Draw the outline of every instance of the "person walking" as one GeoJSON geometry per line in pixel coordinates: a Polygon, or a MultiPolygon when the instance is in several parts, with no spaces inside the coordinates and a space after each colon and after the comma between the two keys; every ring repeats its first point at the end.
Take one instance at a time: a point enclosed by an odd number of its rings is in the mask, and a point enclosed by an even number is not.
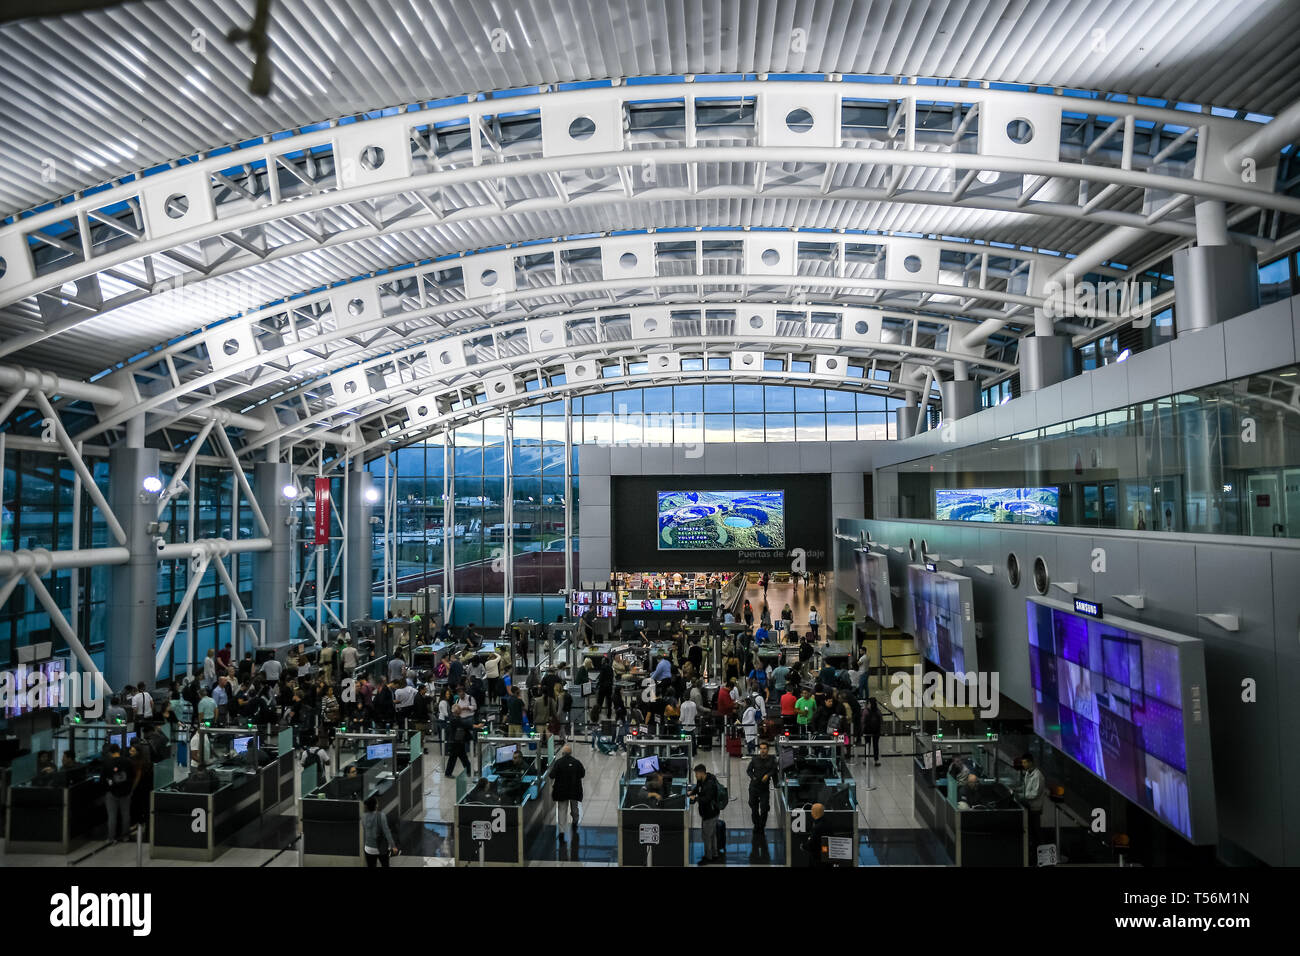
{"type": "Polygon", "coordinates": [[[870,748],[870,756],[874,761],[875,766],[880,766],[880,740],[883,723],[883,718],[875,698],[870,698],[867,703],[867,708],[863,716],[863,731],[870,748]]]}
{"type": "Polygon", "coordinates": [[[697,865],[706,865],[720,862],[717,838],[717,824],[720,813],[718,783],[717,778],[708,772],[705,764],[701,763],[694,766],[695,786],[691,787],[689,793],[690,801],[696,805],[700,814],[704,852],[697,865]]]}
{"type": "Polygon", "coordinates": [[[754,851],[751,855],[751,860],[757,855],[767,858],[769,851],[765,836],[765,828],[770,809],[770,795],[777,773],[777,766],[775,758],[771,756],[769,742],[763,741],[759,743],[758,754],[748,763],[747,774],[749,778],[749,800],[753,830],[753,843],[754,851]]]}
{"type": "Polygon", "coordinates": [[[609,704],[609,710],[612,716],[613,709],[614,673],[612,665],[607,655],[600,660],[597,683],[597,699],[594,715],[596,720],[599,721],[604,708],[609,704]]]}
{"type": "Polygon", "coordinates": [[[576,835],[580,814],[580,805],[583,798],[583,788],[582,781],[585,776],[585,767],[572,755],[572,745],[566,744],[562,749],[560,757],[551,769],[552,785],[552,795],[557,807],[557,832],[559,841],[566,840],[562,821],[567,811],[571,819],[571,826],[576,835]]]}
{"type": "Polygon", "coordinates": [[[819,640],[820,616],[815,605],[810,606],[808,622],[812,640],[815,642],[819,640]]]}
{"type": "Polygon", "coordinates": [[[467,746],[472,726],[468,719],[459,719],[453,718],[448,733],[448,761],[444,770],[444,776],[449,777],[453,776],[453,770],[458,760],[462,762],[467,775],[473,772],[467,754],[467,746]]]}
{"type": "Polygon", "coordinates": [[[106,796],[107,822],[107,836],[110,843],[127,839],[130,828],[131,797],[135,780],[135,768],[129,759],[121,754],[120,747],[116,744],[110,744],[108,748],[108,759],[104,774],[104,780],[108,788],[106,796]]]}
{"type": "Polygon", "coordinates": [[[378,866],[388,868],[390,855],[399,853],[385,815],[378,810],[377,796],[369,796],[364,803],[363,828],[364,838],[363,847],[367,868],[378,866]]]}

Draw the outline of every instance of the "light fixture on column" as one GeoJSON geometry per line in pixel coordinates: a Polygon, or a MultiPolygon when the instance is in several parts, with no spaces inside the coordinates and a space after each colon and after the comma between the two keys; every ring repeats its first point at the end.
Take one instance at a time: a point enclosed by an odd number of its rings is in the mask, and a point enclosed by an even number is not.
{"type": "Polygon", "coordinates": [[[380,499],[380,491],[372,486],[367,488],[364,493],[364,497],[367,502],[374,503],[380,499]]]}
{"type": "Polygon", "coordinates": [[[142,487],[144,491],[150,494],[157,494],[162,491],[164,484],[159,476],[149,475],[142,480],[142,487]]]}
{"type": "Polygon", "coordinates": [[[292,483],[286,483],[281,490],[283,497],[289,500],[293,500],[297,498],[300,492],[297,486],[292,483]]]}

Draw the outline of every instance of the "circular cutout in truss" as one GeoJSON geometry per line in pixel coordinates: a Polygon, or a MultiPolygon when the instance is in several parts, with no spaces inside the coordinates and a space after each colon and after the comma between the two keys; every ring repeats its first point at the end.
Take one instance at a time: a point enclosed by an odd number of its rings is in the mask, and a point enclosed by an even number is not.
{"type": "Polygon", "coordinates": [[[656,331],[658,327],[657,319],[653,318],[646,318],[643,323],[643,330],[648,333],[652,333],[656,331]]]}
{"type": "Polygon", "coordinates": [[[417,416],[421,418],[426,417],[429,413],[427,405],[419,405],[416,410],[417,416]]]}
{"type": "Polygon", "coordinates": [[[790,131],[796,133],[804,133],[809,131],[813,128],[814,122],[813,118],[810,112],[802,108],[796,108],[788,113],[785,118],[785,123],[790,131]]]}
{"type": "Polygon", "coordinates": [[[497,272],[491,269],[487,269],[482,272],[480,276],[480,281],[483,286],[491,288],[496,285],[499,277],[497,272]]]}
{"type": "Polygon", "coordinates": [[[357,383],[354,381],[348,381],[343,384],[343,391],[348,394],[355,394],[358,390],[357,383]]]}
{"type": "Polygon", "coordinates": [[[921,270],[922,264],[920,257],[913,255],[908,255],[904,260],[904,268],[907,272],[915,274],[921,270]]]}
{"type": "Polygon", "coordinates": [[[990,185],[998,182],[1001,177],[1001,172],[994,170],[982,170],[977,173],[975,178],[981,183],[990,185]]]}
{"type": "Polygon", "coordinates": [[[748,366],[752,366],[755,360],[753,354],[745,354],[742,358],[742,364],[748,366]]]}
{"type": "Polygon", "coordinates": [[[385,152],[383,148],[378,146],[371,146],[363,149],[360,154],[359,160],[361,165],[364,170],[371,172],[375,171],[382,167],[385,161],[385,152]]]}
{"type": "Polygon", "coordinates": [[[664,368],[669,367],[670,363],[670,360],[668,356],[659,356],[659,367],[664,368]]]}
{"type": "Polygon", "coordinates": [[[164,207],[165,214],[171,219],[178,220],[182,218],[188,213],[189,207],[189,201],[186,195],[177,193],[170,196],[165,200],[164,207]]]}
{"type": "Polygon", "coordinates": [[[363,300],[359,297],[351,300],[348,304],[347,309],[350,315],[355,317],[363,314],[365,305],[363,300]]]}
{"type": "Polygon", "coordinates": [[[223,343],[223,352],[228,356],[234,356],[239,352],[241,347],[239,341],[234,338],[230,338],[223,343]]]}
{"type": "Polygon", "coordinates": [[[78,290],[77,282],[72,281],[68,281],[61,286],[59,291],[61,298],[61,304],[66,305],[70,304],[68,300],[76,294],[78,290]]]}
{"type": "Polygon", "coordinates": [[[575,374],[579,377],[585,377],[587,373],[587,367],[582,364],[575,366],[575,374]]]}
{"type": "Polygon", "coordinates": [[[763,317],[759,315],[754,315],[750,317],[749,322],[750,328],[756,330],[761,329],[764,323],[763,317]]]}
{"type": "Polygon", "coordinates": [[[619,263],[623,269],[632,269],[636,267],[638,263],[638,258],[636,254],[632,252],[625,252],[620,256],[619,263]]]}
{"type": "Polygon", "coordinates": [[[775,248],[770,248],[763,251],[761,255],[761,259],[764,264],[770,267],[775,267],[780,261],[780,254],[775,248]]]}
{"type": "Polygon", "coordinates": [[[568,128],[568,134],[570,138],[576,141],[584,141],[591,138],[594,134],[596,130],[596,124],[590,117],[584,116],[578,116],[570,124],[568,128]]]}
{"type": "Polygon", "coordinates": [[[1026,145],[1034,138],[1034,128],[1028,119],[1020,118],[1011,120],[1007,125],[1006,130],[1008,138],[1017,145],[1026,145]]]}
{"type": "Polygon", "coordinates": [[[451,364],[452,360],[451,354],[447,351],[442,351],[439,356],[440,364],[447,365],[451,364]]]}
{"type": "Polygon", "coordinates": [[[864,320],[860,320],[855,323],[854,329],[857,335],[866,335],[869,331],[869,324],[864,320]]]}
{"type": "Polygon", "coordinates": [[[827,360],[826,365],[828,369],[833,370],[837,369],[839,364],[837,358],[831,358],[827,360]]]}
{"type": "Polygon", "coordinates": [[[3,256],[0,256],[0,278],[4,278],[3,277],[7,269],[7,265],[5,260],[3,256]]]}
{"type": "Polygon", "coordinates": [[[506,390],[506,385],[502,382],[495,382],[493,388],[494,392],[497,394],[504,394],[506,390]]]}
{"type": "Polygon", "coordinates": [[[544,329],[539,333],[539,338],[542,343],[548,345],[552,343],[554,339],[554,332],[550,329],[544,329]]]}

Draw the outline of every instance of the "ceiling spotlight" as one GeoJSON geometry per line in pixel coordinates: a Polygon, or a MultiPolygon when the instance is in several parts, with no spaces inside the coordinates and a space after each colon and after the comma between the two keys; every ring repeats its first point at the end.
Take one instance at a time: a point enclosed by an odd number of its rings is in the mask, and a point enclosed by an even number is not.
{"type": "Polygon", "coordinates": [[[380,493],[379,490],[373,487],[368,487],[364,493],[364,497],[367,502],[373,503],[378,501],[380,497],[380,493]]]}
{"type": "Polygon", "coordinates": [[[142,487],[145,492],[152,494],[156,494],[162,491],[164,486],[162,481],[158,476],[150,475],[144,478],[142,482],[142,487]]]}
{"type": "Polygon", "coordinates": [[[286,499],[293,500],[298,496],[299,490],[295,484],[287,483],[282,488],[282,494],[286,499]]]}

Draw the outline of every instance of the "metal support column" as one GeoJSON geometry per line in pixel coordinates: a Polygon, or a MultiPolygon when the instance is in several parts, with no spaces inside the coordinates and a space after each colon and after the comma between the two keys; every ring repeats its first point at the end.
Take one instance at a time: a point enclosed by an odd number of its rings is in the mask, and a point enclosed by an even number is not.
{"type": "Polygon", "coordinates": [[[564,400],[564,490],[562,499],[564,506],[564,576],[565,602],[574,588],[573,536],[572,531],[573,508],[572,495],[573,484],[572,463],[573,448],[572,411],[572,398],[566,394],[564,400]]]}
{"type": "Polygon", "coordinates": [[[111,573],[112,584],[108,598],[109,630],[105,640],[105,674],[110,687],[118,687],[157,677],[154,646],[157,629],[158,549],[148,529],[157,517],[157,494],[144,491],[145,477],[160,477],[158,449],[119,446],[111,450],[109,460],[109,504],[125,534],[124,545],[130,553],[127,563],[114,567],[111,573]]]}
{"type": "Polygon", "coordinates": [[[373,551],[372,518],[373,502],[377,496],[370,473],[366,471],[362,460],[357,458],[347,488],[345,585],[344,621],[349,624],[355,619],[372,617],[372,555],[373,551]]]}
{"type": "Polygon", "coordinates": [[[512,622],[514,579],[513,571],[514,521],[513,442],[513,412],[507,409],[504,413],[504,433],[503,478],[504,483],[503,500],[503,554],[502,559],[503,581],[503,633],[509,634],[509,626],[512,622]]]}
{"type": "Polygon", "coordinates": [[[455,483],[454,429],[443,432],[443,451],[444,457],[443,480],[443,580],[444,626],[450,626],[454,606],[455,592],[455,483]]]}
{"type": "Polygon", "coordinates": [[[291,522],[295,516],[295,502],[283,495],[283,488],[294,483],[291,465],[272,460],[254,464],[254,494],[267,518],[271,547],[270,551],[254,554],[253,574],[252,617],[265,620],[265,633],[268,643],[276,643],[289,639],[291,630],[292,578],[291,522]]]}

